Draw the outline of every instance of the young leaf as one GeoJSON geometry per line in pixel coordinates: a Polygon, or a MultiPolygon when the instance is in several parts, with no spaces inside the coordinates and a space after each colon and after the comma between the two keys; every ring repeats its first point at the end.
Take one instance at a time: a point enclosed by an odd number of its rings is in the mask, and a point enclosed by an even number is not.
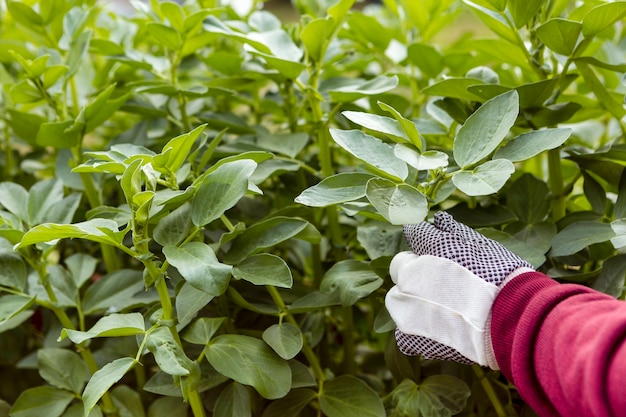
{"type": "Polygon", "coordinates": [[[185,280],[197,288],[213,296],[218,296],[224,293],[228,286],[230,279],[232,266],[220,263],[212,249],[207,245],[201,242],[190,242],[180,247],[168,246],[163,248],[163,252],[168,262],[173,266],[177,268],[185,280]]]}
{"type": "Polygon", "coordinates": [[[374,178],[367,182],[366,193],[367,198],[370,202],[383,217],[392,224],[398,225],[405,224],[414,224],[423,221],[428,212],[428,202],[425,196],[418,190],[407,184],[399,184],[380,178],[374,178]]]}
{"type": "Polygon", "coordinates": [[[551,129],[535,130],[521,134],[508,142],[494,153],[494,159],[507,159],[512,162],[517,162],[529,159],[544,151],[556,148],[562,145],[571,135],[572,131],[568,128],[555,128],[551,129]]]}
{"type": "Polygon", "coordinates": [[[334,30],[334,23],[331,19],[325,18],[318,18],[312,20],[306,24],[302,30],[301,37],[304,46],[311,59],[317,62],[321,62],[323,60],[326,49],[328,45],[329,39],[334,30]]]}
{"type": "Polygon", "coordinates": [[[463,168],[475,164],[490,154],[500,143],[505,137],[515,122],[519,111],[519,94],[514,90],[495,97],[485,103],[474,113],[469,117],[459,131],[455,139],[453,147],[454,158],[458,165],[463,168]]]}
{"type": "Polygon", "coordinates": [[[343,148],[357,158],[365,162],[379,172],[393,180],[400,181],[405,179],[408,175],[408,169],[403,162],[398,161],[393,152],[393,148],[380,140],[374,137],[364,133],[359,130],[342,130],[331,128],[330,133],[334,140],[343,148]]]}
{"type": "Polygon", "coordinates": [[[62,340],[67,337],[76,344],[82,343],[83,341],[99,337],[114,337],[138,335],[145,333],[145,328],[143,316],[139,313],[128,313],[124,314],[114,313],[101,318],[86,332],[69,329],[63,329],[58,340],[62,340]]]}
{"type": "Polygon", "coordinates": [[[335,293],[339,293],[341,304],[345,306],[352,306],[360,299],[366,297],[375,291],[382,285],[383,281],[373,270],[367,263],[355,260],[344,260],[333,265],[324,276],[319,290],[328,294],[335,293]]]}
{"type": "Polygon", "coordinates": [[[285,261],[281,258],[272,254],[257,254],[246,258],[232,269],[232,275],[237,279],[242,279],[257,285],[270,285],[285,288],[291,288],[293,284],[293,279],[291,271],[285,261]]]}
{"type": "Polygon", "coordinates": [[[281,323],[279,324],[275,324],[267,328],[263,333],[262,338],[280,357],[286,360],[294,358],[300,351],[303,345],[303,338],[299,328],[289,323],[281,323]]]}
{"type": "Polygon", "coordinates": [[[79,395],[82,391],[89,374],[85,364],[77,353],[67,349],[53,348],[45,348],[37,351],[37,363],[40,376],[50,384],[58,388],[70,391],[79,395]]]}
{"type": "Polygon", "coordinates": [[[399,122],[389,117],[362,112],[349,111],[345,111],[341,114],[352,122],[371,130],[383,133],[396,142],[410,142],[409,138],[402,128],[399,122]]]}
{"type": "Polygon", "coordinates": [[[50,386],[39,386],[24,390],[17,399],[11,408],[10,415],[17,417],[39,417],[43,415],[53,417],[59,417],[75,397],[71,392],[50,386]]]}
{"type": "Polygon", "coordinates": [[[172,172],[177,172],[183,164],[188,156],[191,149],[196,140],[206,127],[206,123],[199,126],[190,132],[183,134],[172,139],[163,147],[162,154],[164,154],[171,149],[168,160],[164,165],[172,172]]]}
{"type": "Polygon", "coordinates": [[[397,110],[390,106],[384,103],[379,101],[378,104],[381,109],[392,114],[410,141],[419,151],[423,150],[424,146],[423,140],[420,135],[415,124],[411,121],[403,117],[397,110]]]}
{"type": "Polygon", "coordinates": [[[84,417],[88,416],[93,408],[103,395],[129,371],[136,363],[135,358],[125,357],[114,360],[95,372],[87,384],[82,396],[84,407],[84,417]]]}
{"type": "Polygon", "coordinates": [[[479,196],[492,194],[497,192],[506,182],[515,170],[514,166],[509,160],[503,159],[495,159],[487,162],[470,171],[463,170],[455,172],[452,178],[454,185],[461,191],[470,196],[479,196]]]}
{"type": "Polygon", "coordinates": [[[342,375],[324,384],[324,389],[319,398],[320,406],[323,413],[329,417],[383,417],[386,415],[382,401],[372,388],[371,388],[363,381],[351,375],[342,375]]]}
{"type": "Polygon", "coordinates": [[[528,1],[520,0],[508,0],[508,8],[512,16],[515,23],[516,28],[520,28],[528,23],[531,18],[538,14],[542,7],[546,3],[542,0],[532,0],[528,1]]]}
{"type": "Polygon", "coordinates": [[[303,191],[300,195],[295,198],[295,202],[312,207],[324,207],[350,201],[357,200],[365,196],[366,183],[375,176],[366,173],[352,172],[350,173],[341,173],[326,178],[317,184],[303,191]]]}
{"type": "Polygon", "coordinates": [[[448,167],[448,155],[439,151],[426,151],[420,154],[411,147],[404,144],[397,144],[394,148],[394,155],[411,166],[418,170],[429,170],[448,167]]]}
{"type": "Polygon", "coordinates": [[[582,24],[582,33],[587,38],[594,36],[615,23],[623,19],[626,15],[626,2],[620,1],[616,1],[598,5],[588,12],[583,19],[582,24]]]}
{"type": "Polygon", "coordinates": [[[221,374],[233,379],[241,384],[253,386],[261,396],[267,399],[281,398],[289,392],[291,385],[291,370],[287,362],[282,359],[261,340],[248,336],[227,334],[215,337],[205,349],[206,358],[213,367],[221,374]]]}
{"type": "Polygon", "coordinates": [[[161,44],[167,48],[173,51],[177,51],[181,48],[182,44],[182,39],[179,33],[175,30],[163,24],[154,22],[149,22],[146,27],[149,33],[161,44]]]}
{"type": "Polygon", "coordinates": [[[556,53],[566,56],[570,56],[576,46],[582,27],[580,22],[558,18],[554,18],[547,21],[536,29],[537,36],[546,46],[556,53]]]}
{"type": "Polygon", "coordinates": [[[95,219],[73,224],[62,224],[46,223],[36,226],[25,233],[21,241],[15,249],[18,249],[38,243],[49,242],[65,238],[79,238],[115,246],[120,246],[125,232],[118,232],[118,225],[114,220],[95,218],[95,219]]]}
{"type": "Polygon", "coordinates": [[[248,189],[248,179],[258,165],[253,160],[247,159],[240,160],[226,163],[220,166],[215,170],[207,175],[199,186],[196,195],[192,201],[192,221],[197,226],[203,226],[218,218],[227,210],[233,207],[245,194],[248,189]]]}

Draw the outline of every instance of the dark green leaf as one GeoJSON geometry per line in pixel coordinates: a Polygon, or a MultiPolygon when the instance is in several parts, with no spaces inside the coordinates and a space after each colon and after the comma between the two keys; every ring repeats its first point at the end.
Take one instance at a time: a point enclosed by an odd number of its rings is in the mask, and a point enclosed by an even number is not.
{"type": "Polygon", "coordinates": [[[603,263],[601,271],[598,277],[593,284],[593,288],[617,298],[620,297],[623,292],[625,287],[626,267],[626,255],[623,254],[617,255],[607,260],[603,263]]]}
{"type": "Polygon", "coordinates": [[[324,389],[319,398],[321,408],[324,414],[330,417],[384,417],[386,414],[381,400],[374,390],[361,380],[351,375],[342,375],[324,384],[324,389]]]}
{"type": "Polygon", "coordinates": [[[360,299],[366,297],[375,291],[382,285],[383,281],[371,268],[367,263],[361,261],[351,260],[344,260],[333,265],[325,274],[320,287],[320,291],[328,294],[335,293],[339,294],[341,304],[345,306],[352,306],[360,299]]]}
{"type": "Polygon", "coordinates": [[[548,215],[550,208],[550,193],[547,184],[528,173],[524,173],[520,178],[515,181],[507,191],[507,207],[523,222],[528,225],[540,222],[548,215]]]}
{"type": "Polygon", "coordinates": [[[197,315],[203,308],[213,300],[214,296],[198,289],[186,281],[181,287],[176,297],[176,308],[178,323],[177,327],[181,329],[188,325],[197,315]]]}
{"type": "Polygon", "coordinates": [[[231,274],[237,279],[242,279],[257,285],[270,285],[285,288],[291,288],[293,284],[293,279],[290,268],[283,259],[273,254],[256,254],[248,257],[234,267],[231,274]]]}
{"type": "Polygon", "coordinates": [[[114,313],[101,318],[87,331],[81,331],[70,329],[63,329],[59,339],[62,340],[67,337],[76,344],[80,344],[84,341],[100,337],[114,337],[138,335],[145,333],[145,329],[143,316],[139,313],[128,313],[124,314],[114,313]]]}
{"type": "Polygon", "coordinates": [[[563,256],[572,255],[590,245],[608,241],[616,235],[610,224],[595,222],[583,221],[579,221],[568,226],[559,232],[552,241],[552,249],[550,254],[553,256],[563,256]]]}
{"type": "Polygon", "coordinates": [[[170,375],[177,376],[185,376],[190,375],[194,367],[199,365],[187,357],[185,353],[174,339],[171,331],[166,327],[160,327],[148,333],[146,346],[154,356],[157,364],[162,371],[170,375]]]}
{"type": "Polygon", "coordinates": [[[441,374],[428,377],[419,386],[410,380],[406,379],[395,388],[392,394],[393,401],[396,405],[396,410],[401,413],[407,415],[418,415],[438,417],[450,417],[462,411],[466,404],[471,392],[468,386],[461,380],[455,377],[441,374]]]}
{"type": "Polygon", "coordinates": [[[468,87],[476,85],[484,84],[483,80],[468,78],[449,78],[435,83],[423,89],[422,92],[432,96],[439,96],[453,98],[470,101],[478,101],[481,97],[468,91],[468,87]]]}
{"type": "Polygon", "coordinates": [[[236,382],[233,382],[222,391],[216,401],[213,415],[216,417],[251,417],[251,408],[250,395],[245,387],[236,382]]]}
{"type": "Polygon", "coordinates": [[[151,301],[142,297],[145,292],[144,284],[141,272],[132,270],[119,270],[101,277],[96,283],[89,286],[84,294],[82,302],[83,306],[83,312],[86,314],[92,314],[106,310],[111,308],[115,311],[121,311],[133,305],[151,301]]]}
{"type": "Polygon", "coordinates": [[[80,396],[89,374],[85,364],[78,354],[67,349],[53,348],[45,348],[37,351],[37,362],[40,375],[48,383],[58,388],[70,391],[80,396]]]}
{"type": "Polygon", "coordinates": [[[308,389],[293,389],[284,397],[269,404],[269,405],[265,410],[262,417],[276,417],[295,416],[300,415],[300,412],[305,408],[307,404],[314,400],[317,395],[315,391],[308,389]]]}
{"type": "Polygon", "coordinates": [[[575,49],[582,26],[580,22],[558,18],[554,18],[549,20],[537,28],[536,31],[538,37],[546,46],[555,52],[569,57],[575,49]]]}
{"type": "Polygon", "coordinates": [[[95,372],[87,384],[82,396],[84,405],[84,417],[88,416],[90,412],[103,395],[129,371],[136,363],[135,359],[128,357],[114,360],[95,372]]]}
{"type": "Polygon", "coordinates": [[[30,388],[22,392],[13,405],[10,411],[10,416],[21,417],[40,417],[44,415],[47,417],[59,417],[71,402],[74,398],[74,394],[68,391],[63,390],[50,386],[38,386],[40,387],[30,388]]]}
{"type": "Polygon", "coordinates": [[[226,318],[222,317],[216,318],[201,317],[193,322],[188,326],[183,335],[183,339],[188,342],[191,343],[204,345],[209,343],[214,334],[218,331],[219,327],[225,322],[226,318]]]}

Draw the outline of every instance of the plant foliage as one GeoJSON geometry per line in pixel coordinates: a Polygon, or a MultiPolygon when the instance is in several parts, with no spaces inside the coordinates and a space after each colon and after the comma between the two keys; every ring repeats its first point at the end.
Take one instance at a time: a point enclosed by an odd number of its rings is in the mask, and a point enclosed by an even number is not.
{"type": "Polygon", "coordinates": [[[389,0],[367,5],[351,0],[293,0],[296,18],[280,17],[258,0],[131,1],[131,14],[120,13],[110,2],[91,0],[8,0],[0,2],[0,147],[0,331],[1,357],[0,415],[18,416],[303,416],[528,416],[528,408],[497,371],[402,356],[396,348],[383,297],[391,284],[386,272],[392,255],[405,248],[400,225],[424,221],[434,210],[448,210],[459,220],[495,239],[559,280],[586,284],[620,298],[624,293],[626,231],[625,48],[626,1],[389,0]],[[470,21],[469,32],[460,32],[456,24],[470,21]]]}

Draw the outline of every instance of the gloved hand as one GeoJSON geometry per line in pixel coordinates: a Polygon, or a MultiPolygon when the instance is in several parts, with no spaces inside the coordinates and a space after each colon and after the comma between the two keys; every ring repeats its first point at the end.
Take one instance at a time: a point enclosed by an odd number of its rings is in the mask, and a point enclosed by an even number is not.
{"type": "Polygon", "coordinates": [[[498,369],[493,352],[489,328],[491,308],[497,294],[504,284],[522,273],[533,271],[532,265],[511,252],[500,244],[479,234],[470,228],[457,222],[446,212],[437,212],[434,219],[434,225],[426,222],[404,226],[405,236],[413,252],[401,252],[394,257],[390,266],[390,275],[395,284],[386,297],[386,306],[397,326],[396,341],[401,351],[408,355],[420,355],[429,359],[451,360],[464,363],[476,363],[498,369]]]}

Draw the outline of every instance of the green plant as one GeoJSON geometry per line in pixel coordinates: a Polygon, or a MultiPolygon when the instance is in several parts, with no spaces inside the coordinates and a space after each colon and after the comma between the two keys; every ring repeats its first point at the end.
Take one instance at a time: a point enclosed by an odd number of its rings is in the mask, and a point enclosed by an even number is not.
{"type": "Polygon", "coordinates": [[[389,260],[404,246],[400,224],[423,221],[432,210],[446,209],[560,280],[585,283],[620,298],[624,294],[626,217],[624,71],[624,2],[512,1],[384,1],[382,5],[360,5],[353,0],[293,2],[300,20],[283,23],[260,2],[133,2],[135,14],[124,18],[107,9],[106,3],[86,0],[10,1],[0,2],[0,80],[2,84],[2,180],[0,187],[0,340],[3,347],[0,416],[53,416],[285,416],[526,415],[529,411],[515,391],[496,371],[401,356],[391,336],[394,326],[384,308],[389,260]],[[467,20],[472,12],[482,23],[474,23],[487,37],[450,31],[460,15],[467,20]]]}

